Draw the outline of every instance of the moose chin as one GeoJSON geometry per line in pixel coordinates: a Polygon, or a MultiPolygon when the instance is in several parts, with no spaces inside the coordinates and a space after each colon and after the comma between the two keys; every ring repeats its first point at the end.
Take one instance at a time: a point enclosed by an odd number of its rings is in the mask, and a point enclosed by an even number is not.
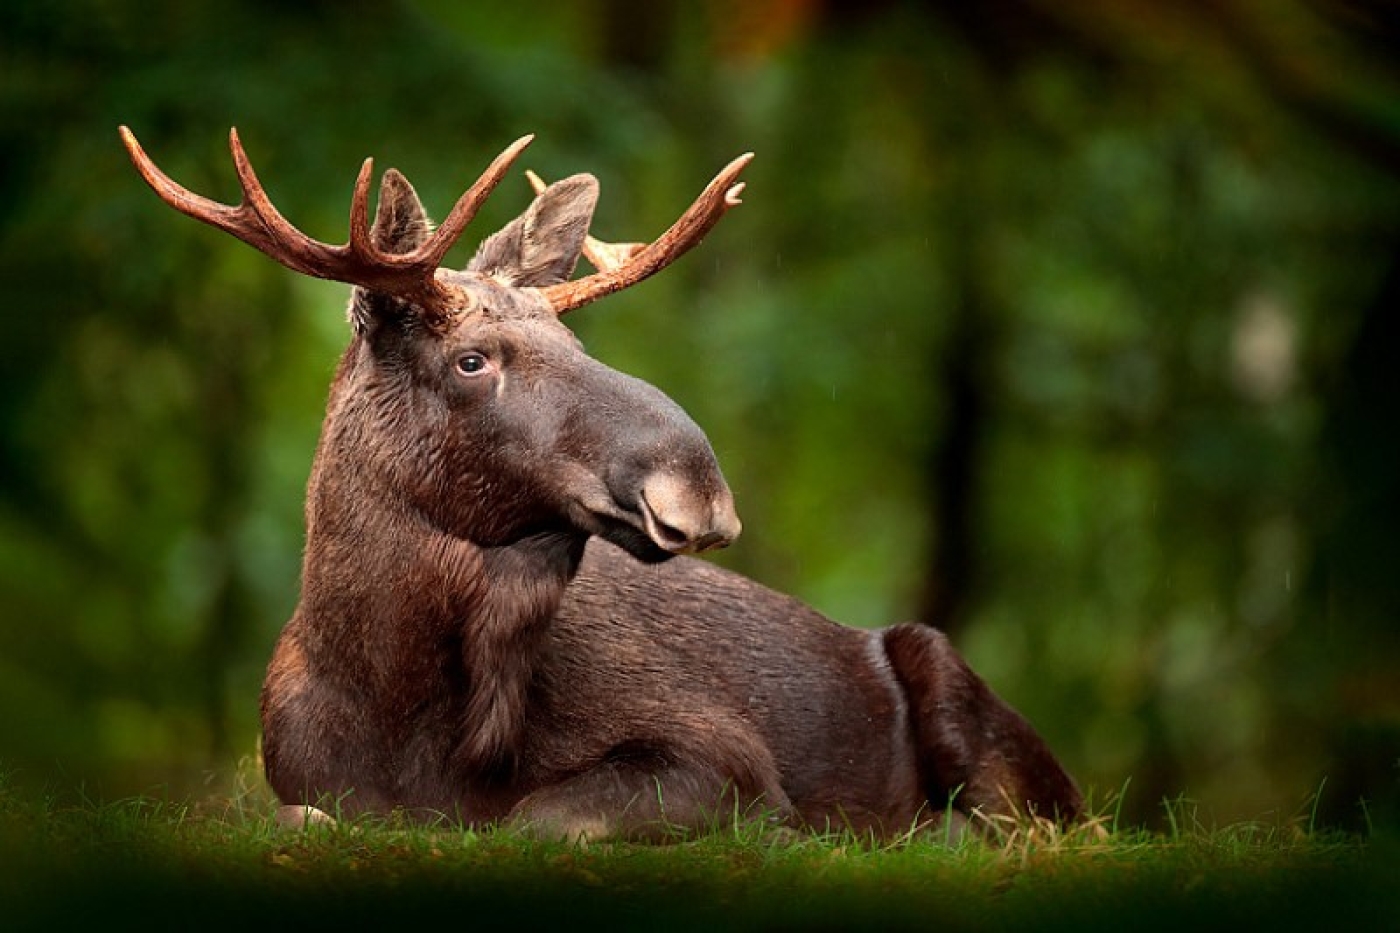
{"type": "Polygon", "coordinates": [[[340,813],[444,814],[468,824],[507,823],[546,837],[666,840],[751,818],[797,828],[846,828],[890,839],[959,811],[1075,819],[1083,807],[1075,784],[1028,722],[993,693],[935,628],[910,623],[875,631],[844,628],[791,598],[689,555],[728,545],[741,533],[734,501],[704,432],[662,391],[590,358],[560,319],[568,312],[643,280],[694,247],[739,200],[748,154],[727,165],[672,227],[651,244],[604,243],[588,235],[599,184],[582,174],[546,186],[531,174],[537,195],[522,215],[485,240],[464,271],[439,264],[532,137],[507,147],[434,230],[412,186],[394,169],[383,173],[374,220],[368,218],[372,163],[366,159],[352,192],[349,242],[335,247],[306,237],[272,206],[234,131],[229,139],[243,200],[233,207],[198,196],[165,176],[124,126],[121,135],[139,173],[169,206],[237,237],[298,273],[350,284],[350,341],[334,377],[307,493],[301,599],[276,645],[261,696],[265,774],[287,811],[300,818],[330,804],[340,813]],[[581,253],[598,271],[572,279],[581,253]]]}

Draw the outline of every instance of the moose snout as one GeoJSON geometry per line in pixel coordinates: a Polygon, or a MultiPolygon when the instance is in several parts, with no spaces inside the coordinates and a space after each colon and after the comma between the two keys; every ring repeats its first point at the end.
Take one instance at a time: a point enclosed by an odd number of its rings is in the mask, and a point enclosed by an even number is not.
{"type": "Polygon", "coordinates": [[[588,359],[591,375],[589,411],[605,410],[610,417],[590,422],[595,435],[581,434],[588,443],[576,445],[593,456],[603,455],[594,468],[610,501],[591,511],[609,520],[595,532],[619,545],[640,559],[653,562],[668,555],[691,554],[728,546],[742,531],[730,491],[706,435],[675,402],[653,386],[588,359]]]}
{"type": "Polygon", "coordinates": [[[742,526],[735,509],[732,496],[726,486],[708,494],[680,478],[663,472],[649,474],[644,481],[638,497],[638,508],[642,515],[647,534],[657,546],[673,554],[697,553],[726,547],[739,536],[742,526]]]}

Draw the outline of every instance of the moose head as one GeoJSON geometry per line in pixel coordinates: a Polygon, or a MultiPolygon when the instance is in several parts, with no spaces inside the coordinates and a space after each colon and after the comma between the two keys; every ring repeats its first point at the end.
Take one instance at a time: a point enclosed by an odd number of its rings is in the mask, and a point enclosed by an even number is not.
{"type": "Polygon", "coordinates": [[[297,272],[354,285],[349,307],[356,337],[337,381],[322,446],[355,446],[354,468],[384,478],[382,486],[444,532],[488,547],[557,529],[599,535],[648,562],[729,545],[741,531],[731,495],[704,434],[678,406],[654,387],[593,360],[559,319],[566,313],[653,275],[691,248],[735,205],[744,186],[736,181],[752,154],[731,161],[669,230],[650,245],[603,243],[586,234],[598,197],[598,181],[582,173],[547,186],[530,174],[538,196],[522,215],[485,241],[464,271],[439,267],[444,257],[532,137],[522,137],[498,156],[434,231],[409,181],[393,168],[384,173],[374,224],[367,215],[373,160],[365,159],[353,190],[348,243],[336,247],[311,239],[282,217],[260,183],[234,130],[229,144],[244,197],[233,207],[192,193],[161,172],[125,126],[122,137],[141,176],[167,203],[188,215],[227,232],[297,272]],[[570,282],[581,251],[599,271],[570,282]]]}

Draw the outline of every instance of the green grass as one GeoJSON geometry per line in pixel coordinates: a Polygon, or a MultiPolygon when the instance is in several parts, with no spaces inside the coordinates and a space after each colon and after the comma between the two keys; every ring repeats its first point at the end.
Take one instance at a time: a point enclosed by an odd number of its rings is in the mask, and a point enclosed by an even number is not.
{"type": "Polygon", "coordinates": [[[1167,833],[1113,827],[1111,815],[1067,833],[1037,823],[994,824],[990,840],[948,845],[920,839],[885,847],[844,836],[776,839],[742,827],[672,846],[542,844],[504,831],[416,828],[378,819],[299,831],[278,830],[270,819],[271,803],[261,792],[185,805],[148,798],[66,805],[23,794],[0,782],[0,929],[137,928],[403,928],[444,921],[463,929],[502,926],[685,930],[774,928],[1077,929],[1400,929],[1400,845],[1381,832],[1365,840],[1312,830],[1307,813],[1294,823],[1203,828],[1185,802],[1172,803],[1167,833]]]}

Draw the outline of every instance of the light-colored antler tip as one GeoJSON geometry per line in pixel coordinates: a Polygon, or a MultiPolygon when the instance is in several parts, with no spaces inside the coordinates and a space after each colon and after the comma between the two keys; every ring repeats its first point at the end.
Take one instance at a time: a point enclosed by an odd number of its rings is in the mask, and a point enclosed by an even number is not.
{"type": "Polygon", "coordinates": [[[543,192],[547,186],[545,182],[532,170],[526,169],[525,175],[534,192],[537,196],[543,192]]]}
{"type": "Polygon", "coordinates": [[[142,152],[141,147],[134,134],[125,124],[119,126],[119,135],[130,157],[136,160],[142,152]]]}
{"type": "MultiPolygon", "coordinates": [[[[751,152],[746,152],[733,160],[721,173],[720,178],[735,179],[747,166],[753,159],[755,154],[751,152]]],[[[742,203],[740,196],[745,188],[746,182],[738,182],[727,189],[724,196],[724,203],[726,207],[732,207],[742,203]]]]}

